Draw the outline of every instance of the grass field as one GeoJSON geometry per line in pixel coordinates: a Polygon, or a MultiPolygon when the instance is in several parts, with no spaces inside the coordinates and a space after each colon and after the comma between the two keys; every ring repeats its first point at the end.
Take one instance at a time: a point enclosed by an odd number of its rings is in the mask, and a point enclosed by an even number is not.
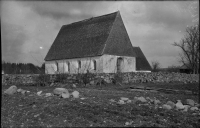
{"type": "MultiPolygon", "coordinates": [[[[72,99],[74,98],[65,99],[54,96],[49,97],[39,96],[36,95],[36,92],[42,90],[43,93],[52,92],[55,87],[48,87],[18,86],[16,87],[31,91],[30,93],[25,95],[19,94],[18,93],[10,96],[8,95],[2,95],[1,122],[1,127],[99,127],[122,127],[126,126],[133,127],[178,127],[185,128],[200,127],[200,114],[195,114],[191,111],[185,112],[174,110],[166,110],[159,107],[155,107],[155,105],[150,103],[142,103],[138,102],[120,105],[120,104],[110,102],[109,100],[113,99],[117,101],[122,97],[127,97],[132,100],[136,96],[140,96],[153,98],[159,99],[163,104],[170,100],[174,102],[181,99],[184,105],[186,99],[192,99],[197,102],[198,100],[198,95],[169,94],[144,91],[140,92],[136,91],[130,91],[129,86],[133,85],[126,85],[122,86],[116,85],[109,85],[101,87],[93,86],[85,87],[77,87],[76,89],[68,88],[70,93],[75,90],[80,91],[80,97],[86,99],[72,99]]],[[[198,84],[189,84],[185,85],[177,84],[137,84],[139,85],[151,87],[172,89],[189,90],[198,91],[198,84]]],[[[10,86],[2,86],[3,91],[10,86]]]]}

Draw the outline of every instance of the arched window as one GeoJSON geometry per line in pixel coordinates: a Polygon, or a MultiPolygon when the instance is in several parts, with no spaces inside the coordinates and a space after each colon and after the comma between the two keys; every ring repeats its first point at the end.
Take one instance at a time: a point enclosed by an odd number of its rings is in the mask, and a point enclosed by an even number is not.
{"type": "Polygon", "coordinates": [[[65,62],[64,67],[65,73],[69,72],[69,62],[65,62]]]}
{"type": "Polygon", "coordinates": [[[124,58],[120,57],[118,58],[117,59],[117,72],[122,72],[123,68],[123,59],[124,58]]]}
{"type": "Polygon", "coordinates": [[[96,70],[96,60],[93,60],[93,67],[94,65],[93,69],[96,70]]]}
{"type": "Polygon", "coordinates": [[[96,60],[92,60],[90,64],[92,70],[96,70],[96,60]]]}
{"type": "Polygon", "coordinates": [[[81,61],[79,59],[78,63],[78,67],[80,70],[81,66],[81,61]]]}

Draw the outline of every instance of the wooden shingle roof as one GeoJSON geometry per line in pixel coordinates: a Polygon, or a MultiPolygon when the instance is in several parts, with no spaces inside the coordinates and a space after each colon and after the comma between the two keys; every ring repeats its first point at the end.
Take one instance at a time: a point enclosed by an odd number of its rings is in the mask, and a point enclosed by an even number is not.
{"type": "Polygon", "coordinates": [[[124,25],[120,14],[119,11],[113,13],[97,17],[95,17],[81,21],[66,25],[63,25],[58,34],[56,38],[48,52],[45,58],[45,61],[57,60],[75,58],[81,58],[86,57],[99,56],[105,54],[115,55],[128,56],[136,56],[135,52],[132,49],[132,45],[124,25]]]}

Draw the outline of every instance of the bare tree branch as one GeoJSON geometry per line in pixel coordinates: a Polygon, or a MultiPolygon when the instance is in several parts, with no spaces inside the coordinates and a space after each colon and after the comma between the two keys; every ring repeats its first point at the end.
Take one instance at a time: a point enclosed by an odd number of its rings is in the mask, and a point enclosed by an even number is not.
{"type": "Polygon", "coordinates": [[[178,47],[181,48],[182,52],[182,54],[180,54],[180,60],[181,58],[180,62],[184,65],[191,69],[192,69],[193,73],[200,73],[197,71],[199,71],[198,67],[199,63],[199,23],[197,26],[193,26],[186,28],[186,33],[179,43],[175,42],[174,41],[173,45],[178,47]]]}
{"type": "Polygon", "coordinates": [[[154,72],[158,71],[158,70],[160,67],[160,63],[157,61],[152,61],[152,66],[151,64],[152,68],[153,73],[154,72]]]}

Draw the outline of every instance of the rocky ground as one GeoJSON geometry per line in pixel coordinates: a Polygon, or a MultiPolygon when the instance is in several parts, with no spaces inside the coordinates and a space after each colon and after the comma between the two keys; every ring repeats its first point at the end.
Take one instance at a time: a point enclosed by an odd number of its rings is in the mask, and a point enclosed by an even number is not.
{"type": "MultiPolygon", "coordinates": [[[[69,85],[63,85],[61,84],[57,86],[45,87],[26,86],[16,85],[18,89],[26,90],[13,93],[15,94],[9,95],[4,93],[9,86],[2,86],[2,97],[1,120],[1,127],[99,127],[119,127],[117,126],[126,127],[179,127],[183,128],[184,127],[191,128],[200,126],[200,115],[199,106],[197,103],[198,99],[198,95],[193,94],[169,93],[158,91],[151,91],[143,89],[137,90],[133,90],[129,88],[137,85],[123,85],[91,86],[84,87],[69,85]],[[69,97],[65,97],[53,95],[57,87],[66,88],[71,95],[69,97]],[[79,96],[75,98],[71,93],[75,91],[79,92],[79,96]],[[182,100],[178,102],[177,100],[182,100]]],[[[138,86],[145,86],[157,88],[160,87],[169,89],[184,90],[194,90],[198,89],[198,84],[177,84],[158,84],[138,84],[138,86]]]]}

